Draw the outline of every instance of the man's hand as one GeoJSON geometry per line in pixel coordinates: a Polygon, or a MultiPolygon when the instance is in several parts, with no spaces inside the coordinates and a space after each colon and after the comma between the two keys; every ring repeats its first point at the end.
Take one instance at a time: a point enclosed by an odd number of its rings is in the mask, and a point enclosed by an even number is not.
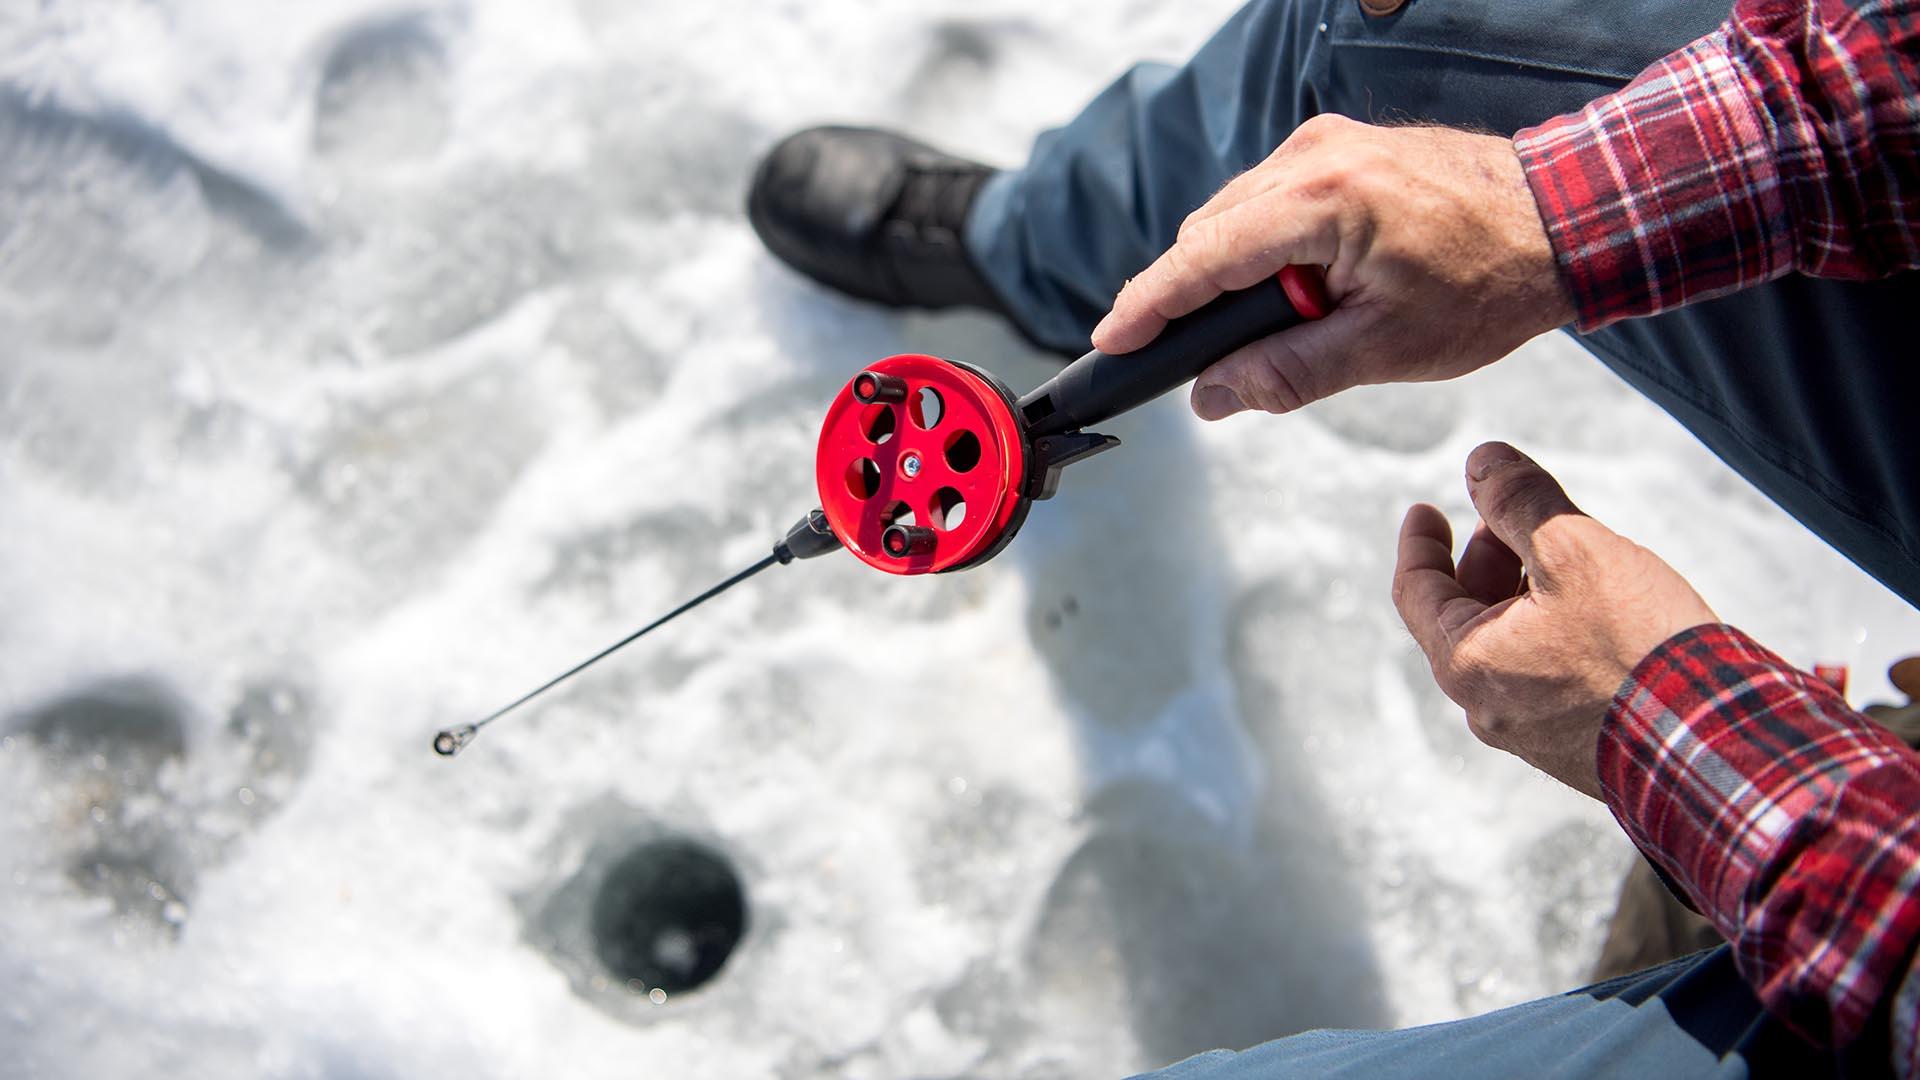
{"type": "Polygon", "coordinates": [[[1217,419],[1249,407],[1284,413],[1358,384],[1451,379],[1498,359],[1532,336],[1572,321],[1574,313],[1519,160],[1508,139],[1431,127],[1374,127],[1326,113],[1303,124],[1261,164],[1238,177],[1183,223],[1174,246],[1128,284],[1093,334],[1093,345],[1110,354],[1129,352],[1151,342],[1169,319],[1189,313],[1221,293],[1250,287],[1290,264],[1324,264],[1335,312],[1252,344],[1213,364],[1193,383],[1193,408],[1204,419],[1217,419]]]}
{"type": "Polygon", "coordinates": [[[1513,753],[1574,788],[1600,799],[1596,760],[1599,730],[1612,697],[1631,670],[1667,637],[1718,618],[1685,581],[1658,557],[1581,513],[1550,474],[1503,442],[1480,445],[1467,459],[1467,488],[1481,521],[1455,567],[1448,521],[1435,507],[1419,503],[1408,511],[1401,530],[1392,594],[1400,615],[1428,659],[1439,687],[1466,711],[1467,725],[1482,742],[1513,753]]]}

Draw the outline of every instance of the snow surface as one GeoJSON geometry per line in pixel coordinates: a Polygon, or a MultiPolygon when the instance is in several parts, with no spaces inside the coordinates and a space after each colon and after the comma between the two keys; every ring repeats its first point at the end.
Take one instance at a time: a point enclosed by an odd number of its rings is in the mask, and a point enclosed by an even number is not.
{"type": "Polygon", "coordinates": [[[1231,5],[945,0],[921,4],[490,0],[486,3],[13,0],[0,5],[0,1037],[0,1076],[1099,1076],[1317,1025],[1397,1025],[1459,1016],[1579,983],[1631,853],[1604,811],[1475,742],[1432,686],[1385,596],[1395,526],[1406,503],[1430,498],[1466,521],[1459,463],[1478,440],[1508,437],[1555,469],[1585,508],[1670,558],[1724,614],[1797,660],[1852,662],[1858,700],[1884,691],[1885,662],[1920,643],[1920,619],[1788,520],[1564,338],[1549,338],[1458,384],[1358,391],[1295,416],[1199,424],[1171,399],[1112,425],[1128,446],[1081,467],[994,564],[953,578],[893,580],[840,556],[769,572],[442,762],[427,751],[432,731],[482,713],[760,555],[812,497],[810,449],[823,404],[869,358],[921,350],[990,365],[1022,387],[1049,367],[980,316],[901,317],[824,295],[763,256],[738,211],[749,164],[783,130],[828,118],[889,123],[1003,162],[1137,56],[1182,56],[1231,5]],[[597,968],[581,909],[610,860],[663,833],[697,838],[729,856],[749,891],[750,933],[712,984],[659,1002],[597,968]]]}

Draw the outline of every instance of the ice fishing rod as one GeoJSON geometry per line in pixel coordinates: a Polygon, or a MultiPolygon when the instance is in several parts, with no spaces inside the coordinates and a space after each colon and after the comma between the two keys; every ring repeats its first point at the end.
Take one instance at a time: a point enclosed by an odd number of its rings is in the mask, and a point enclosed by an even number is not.
{"type": "Polygon", "coordinates": [[[1092,350],[1022,397],[985,369],[920,353],[882,358],[853,377],[829,404],[815,454],[816,485],[821,505],[790,528],[771,554],[477,722],[437,732],[432,747],[444,757],[458,753],[486,726],[671,620],[773,565],[817,557],[843,546],[868,565],[897,576],[950,572],[978,566],[1004,550],[1024,523],[1033,503],[1053,497],[1063,469],[1119,445],[1115,437],[1084,430],[1181,386],[1236,349],[1330,311],[1323,275],[1315,267],[1289,266],[1268,282],[1224,295],[1167,325],[1146,347],[1118,356],[1092,350]]]}
{"type": "Polygon", "coordinates": [[[438,732],[432,742],[435,753],[450,757],[465,747],[477,734],[479,730],[657,628],[773,565],[783,565],[797,559],[812,558],[841,547],[840,542],[829,529],[823,511],[815,510],[793,526],[768,556],[630,634],[519,698],[477,721],[438,732]]]}

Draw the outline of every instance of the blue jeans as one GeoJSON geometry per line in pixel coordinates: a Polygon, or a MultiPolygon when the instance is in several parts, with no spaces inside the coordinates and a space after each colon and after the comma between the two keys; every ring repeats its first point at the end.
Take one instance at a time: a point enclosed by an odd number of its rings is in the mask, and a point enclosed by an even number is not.
{"type": "MultiPolygon", "coordinates": [[[[984,188],[968,221],[967,246],[1018,322],[1038,341],[1065,350],[1084,349],[1092,326],[1123,282],[1172,243],[1181,220],[1232,176],[1261,160],[1307,117],[1326,110],[1368,120],[1421,120],[1505,133],[1571,110],[1622,85],[1649,63],[1714,28],[1726,17],[1730,0],[1414,0],[1393,17],[1368,18],[1353,0],[1253,0],[1184,66],[1138,65],[1110,86],[1067,126],[1040,136],[1025,168],[1000,174],[984,188]]],[[[1791,276],[1743,293],[1579,336],[1580,342],[1814,532],[1911,603],[1920,605],[1920,352],[1911,321],[1920,308],[1920,272],[1871,283],[1846,283],[1791,276]]]]}
{"type": "Polygon", "coordinates": [[[1882,1076],[1889,1072],[1889,1049],[1883,1028],[1838,1055],[1814,1049],[1767,1015],[1734,968],[1729,947],[1724,946],[1588,988],[1459,1021],[1396,1031],[1310,1031],[1238,1052],[1212,1051],[1148,1075],[1154,1080],[1348,1080],[1378,1080],[1401,1077],[1536,1080],[1590,1080],[1607,1076],[1630,1080],[1769,1077],[1882,1076]]]}

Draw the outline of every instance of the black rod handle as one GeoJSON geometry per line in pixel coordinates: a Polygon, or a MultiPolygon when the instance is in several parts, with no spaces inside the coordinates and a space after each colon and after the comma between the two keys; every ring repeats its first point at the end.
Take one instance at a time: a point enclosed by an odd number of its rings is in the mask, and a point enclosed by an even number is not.
{"type": "Polygon", "coordinates": [[[1151,343],[1130,353],[1114,355],[1092,350],[1021,399],[1017,407],[1031,437],[1038,437],[1078,430],[1130,410],[1192,380],[1206,368],[1241,347],[1312,318],[1324,317],[1330,307],[1320,269],[1308,266],[1288,266],[1275,278],[1244,290],[1223,294],[1192,313],[1171,321],[1151,343]]]}

